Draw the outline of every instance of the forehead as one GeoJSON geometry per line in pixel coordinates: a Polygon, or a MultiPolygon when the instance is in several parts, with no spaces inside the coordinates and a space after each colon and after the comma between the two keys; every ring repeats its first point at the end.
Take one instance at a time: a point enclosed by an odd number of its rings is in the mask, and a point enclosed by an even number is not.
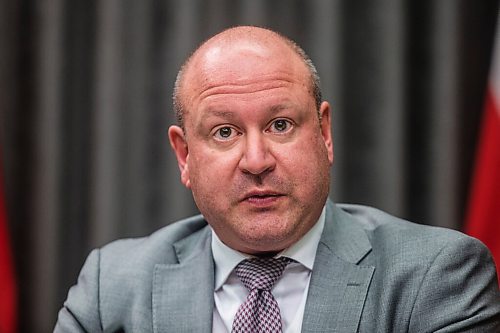
{"type": "Polygon", "coordinates": [[[307,67],[299,56],[291,49],[289,45],[280,40],[262,42],[253,40],[238,39],[209,44],[197,51],[193,57],[185,73],[181,90],[187,111],[191,113],[193,104],[209,95],[223,91],[234,93],[248,93],[290,85],[302,86],[307,91],[310,87],[310,75],[307,67]]]}

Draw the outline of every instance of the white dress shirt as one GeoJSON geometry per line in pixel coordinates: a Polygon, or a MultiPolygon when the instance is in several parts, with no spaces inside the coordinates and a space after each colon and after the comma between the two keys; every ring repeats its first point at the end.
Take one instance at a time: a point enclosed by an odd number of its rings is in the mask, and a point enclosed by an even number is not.
{"type": "MultiPolygon", "coordinates": [[[[317,223],[295,244],[279,253],[276,257],[284,256],[296,260],[286,267],[281,278],[274,285],[272,293],[278,303],[283,324],[282,328],[284,333],[299,333],[301,329],[307,295],[311,274],[313,268],[317,247],[325,224],[325,207],[317,223]]],[[[243,260],[252,257],[225,246],[212,229],[212,241],[211,245],[215,264],[215,284],[214,297],[215,303],[213,317],[213,333],[231,332],[233,320],[239,307],[246,299],[249,292],[234,272],[234,268],[243,260]]]]}

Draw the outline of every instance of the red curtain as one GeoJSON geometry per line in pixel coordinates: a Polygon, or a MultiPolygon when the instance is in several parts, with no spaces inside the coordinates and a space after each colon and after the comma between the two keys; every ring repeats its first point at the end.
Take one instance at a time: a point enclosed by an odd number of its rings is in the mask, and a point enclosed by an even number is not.
{"type": "Polygon", "coordinates": [[[5,333],[12,333],[16,332],[16,285],[13,272],[13,265],[10,249],[9,235],[7,225],[7,218],[2,174],[0,169],[0,332],[5,333]]]}
{"type": "Polygon", "coordinates": [[[488,88],[476,160],[472,183],[470,198],[465,227],[466,233],[483,241],[490,249],[494,257],[499,274],[500,272],[500,30],[500,19],[497,24],[497,32],[492,61],[491,72],[488,88]]]}

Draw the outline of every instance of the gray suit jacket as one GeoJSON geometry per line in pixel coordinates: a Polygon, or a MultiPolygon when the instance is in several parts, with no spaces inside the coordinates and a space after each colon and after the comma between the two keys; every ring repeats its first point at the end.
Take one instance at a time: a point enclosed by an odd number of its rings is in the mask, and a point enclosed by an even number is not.
{"type": "MultiPolygon", "coordinates": [[[[456,231],[413,224],[393,217],[373,208],[351,205],[338,205],[328,202],[325,227],[318,247],[303,320],[302,332],[500,332],[500,298],[494,264],[488,251],[480,242],[456,231]]],[[[214,265],[211,250],[211,232],[202,216],[197,216],[165,227],[147,238],[120,240],[92,252],[87,259],[75,286],[70,289],[67,299],[59,313],[55,332],[210,332],[212,327],[214,280],[214,265]]]]}

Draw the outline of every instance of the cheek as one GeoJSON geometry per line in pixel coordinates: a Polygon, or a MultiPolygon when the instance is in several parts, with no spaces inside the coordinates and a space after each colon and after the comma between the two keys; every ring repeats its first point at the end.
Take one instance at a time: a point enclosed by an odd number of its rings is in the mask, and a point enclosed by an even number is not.
{"type": "Polygon", "coordinates": [[[198,149],[200,148],[190,150],[189,170],[191,183],[195,186],[200,185],[204,188],[216,188],[223,185],[223,180],[229,180],[231,175],[234,171],[237,162],[236,153],[227,151],[221,152],[210,149],[198,149]]]}
{"type": "Polygon", "coordinates": [[[327,150],[321,137],[315,137],[313,136],[279,148],[279,163],[284,171],[295,184],[305,191],[311,190],[314,191],[314,187],[320,186],[324,183],[328,183],[329,173],[330,167],[327,150]],[[316,186],[302,186],[305,184],[310,184],[316,186]]]}
{"type": "Polygon", "coordinates": [[[328,160],[328,154],[323,140],[317,136],[310,136],[293,142],[289,144],[278,146],[276,150],[280,161],[289,165],[298,171],[308,171],[306,170],[300,170],[300,167],[310,166],[313,169],[319,167],[318,163],[323,163],[328,160]]]}

